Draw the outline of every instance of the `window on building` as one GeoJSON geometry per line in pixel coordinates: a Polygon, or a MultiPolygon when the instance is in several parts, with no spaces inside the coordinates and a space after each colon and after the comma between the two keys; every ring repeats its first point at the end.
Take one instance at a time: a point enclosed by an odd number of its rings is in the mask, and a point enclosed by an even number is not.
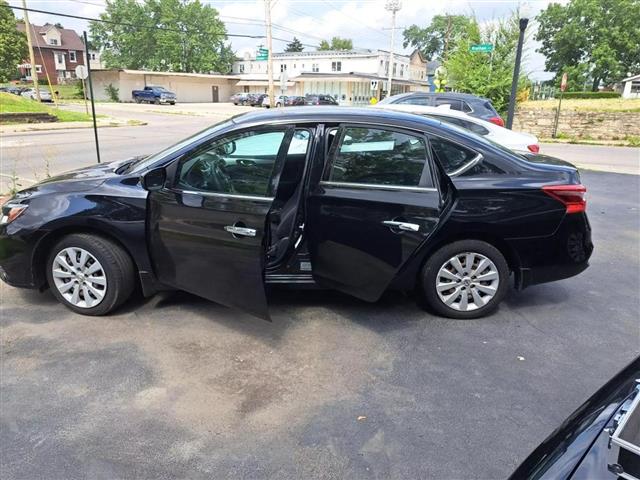
{"type": "Polygon", "coordinates": [[[388,74],[389,70],[389,61],[387,61],[389,60],[385,61],[385,68],[384,66],[385,74],[389,75],[388,74]]]}
{"type": "Polygon", "coordinates": [[[632,81],[631,86],[631,93],[640,93],[640,81],[632,81]]]}
{"type": "Polygon", "coordinates": [[[59,53],[56,54],[56,59],[57,63],[61,64],[64,63],[64,58],[63,54],[59,53]]]}
{"type": "Polygon", "coordinates": [[[332,154],[331,164],[325,179],[329,181],[362,184],[392,185],[399,186],[418,186],[424,183],[423,178],[427,156],[425,140],[421,137],[388,130],[362,127],[345,127],[342,135],[340,144],[332,154]]]}
{"type": "Polygon", "coordinates": [[[72,62],[77,62],[76,51],[69,51],[69,61],[72,62]]]}
{"type": "Polygon", "coordinates": [[[332,71],[337,72],[341,71],[341,61],[336,61],[332,62],[332,71]]]}
{"type": "Polygon", "coordinates": [[[397,71],[397,63],[394,63],[393,66],[393,76],[395,76],[397,71]]]}
{"type": "Polygon", "coordinates": [[[90,53],[90,60],[96,60],[96,54],[94,53],[90,53]]]}
{"type": "Polygon", "coordinates": [[[38,73],[42,73],[42,66],[40,65],[36,65],[36,72],[38,73]]]}
{"type": "Polygon", "coordinates": [[[287,69],[287,65],[285,64],[281,64],[280,67],[280,72],[285,72],[287,69]]]}
{"type": "Polygon", "coordinates": [[[239,73],[244,73],[245,71],[245,66],[244,64],[240,64],[239,67],[239,73]]]}
{"type": "Polygon", "coordinates": [[[50,38],[49,40],[49,44],[52,45],[58,45],[58,39],[54,38],[50,38]]]}
{"type": "Polygon", "coordinates": [[[404,75],[404,65],[401,64],[400,67],[400,77],[403,77],[404,75]]]}
{"type": "Polygon", "coordinates": [[[312,72],[316,72],[315,73],[319,72],[319,64],[315,63],[317,64],[312,64],[312,72]]]}

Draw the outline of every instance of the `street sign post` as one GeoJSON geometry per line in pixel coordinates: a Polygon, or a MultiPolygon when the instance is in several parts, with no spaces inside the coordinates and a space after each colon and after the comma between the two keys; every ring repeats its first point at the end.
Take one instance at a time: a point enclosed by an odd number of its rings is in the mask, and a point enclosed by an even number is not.
{"type": "Polygon", "coordinates": [[[568,80],[568,76],[566,71],[561,78],[559,102],[554,121],[554,124],[552,134],[552,138],[557,138],[557,132],[563,94],[567,87],[568,80]]]}
{"type": "Polygon", "coordinates": [[[269,51],[265,48],[259,48],[256,55],[256,60],[259,61],[264,61],[268,60],[269,51]]]}
{"type": "Polygon", "coordinates": [[[83,93],[85,106],[85,111],[87,115],[89,114],[88,107],[86,91],[85,80],[88,76],[88,71],[85,65],[78,65],[75,69],[75,73],[77,78],[81,79],[83,89],[83,93]]]}
{"type": "Polygon", "coordinates": [[[490,43],[485,43],[481,44],[476,44],[472,45],[469,47],[469,51],[473,53],[489,53],[493,51],[493,45],[490,43]]]}

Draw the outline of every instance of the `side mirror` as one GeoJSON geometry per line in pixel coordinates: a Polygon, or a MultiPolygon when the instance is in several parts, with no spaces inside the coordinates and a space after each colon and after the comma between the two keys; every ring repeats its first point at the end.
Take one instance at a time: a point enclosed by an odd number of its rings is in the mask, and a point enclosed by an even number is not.
{"type": "Polygon", "coordinates": [[[149,171],[141,177],[141,183],[144,189],[148,191],[156,191],[161,189],[164,187],[167,176],[165,167],[161,167],[149,171]]]}
{"type": "Polygon", "coordinates": [[[232,140],[232,141],[224,143],[223,146],[223,150],[225,155],[232,155],[236,150],[236,145],[235,141],[232,140]]]}

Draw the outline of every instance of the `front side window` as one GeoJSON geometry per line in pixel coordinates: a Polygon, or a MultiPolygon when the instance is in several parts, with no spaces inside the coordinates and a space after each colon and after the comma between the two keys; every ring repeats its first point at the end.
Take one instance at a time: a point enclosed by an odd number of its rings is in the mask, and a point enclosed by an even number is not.
{"type": "Polygon", "coordinates": [[[341,133],[339,145],[332,148],[330,167],[326,173],[325,180],[335,182],[416,187],[425,183],[422,181],[427,155],[425,140],[419,136],[381,129],[362,127],[345,127],[341,133]]]}
{"type": "Polygon", "coordinates": [[[461,173],[475,164],[479,155],[475,152],[462,146],[438,137],[434,137],[430,139],[432,151],[435,157],[440,163],[448,175],[456,175],[461,173]]]}
{"type": "Polygon", "coordinates": [[[250,131],[231,135],[218,139],[188,155],[179,163],[176,187],[183,190],[188,190],[267,197],[271,195],[271,180],[279,150],[285,136],[285,130],[278,131],[250,131]]]}

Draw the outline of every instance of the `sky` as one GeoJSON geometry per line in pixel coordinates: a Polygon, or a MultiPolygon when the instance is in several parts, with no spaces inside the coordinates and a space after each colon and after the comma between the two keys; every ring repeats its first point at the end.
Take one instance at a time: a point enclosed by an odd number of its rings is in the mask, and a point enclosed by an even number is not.
{"type": "MultiPolygon", "coordinates": [[[[322,40],[337,36],[351,38],[355,48],[390,49],[391,13],[385,10],[385,0],[274,0],[272,8],[273,36],[291,41],[295,35],[305,46],[305,50],[311,50],[322,40]]],[[[410,53],[412,47],[402,48],[402,28],[412,25],[427,26],[435,14],[474,14],[480,22],[488,22],[507,17],[522,4],[523,0],[452,0],[435,2],[431,0],[402,0],[402,6],[396,18],[395,52],[410,53]]],[[[199,0],[217,9],[227,28],[227,33],[246,34],[264,34],[264,0],[199,0]]],[[[103,11],[107,0],[26,0],[29,8],[39,9],[95,18],[103,11]]],[[[534,20],[529,25],[523,60],[523,69],[533,80],[546,80],[554,75],[544,71],[544,57],[535,51],[539,44],[532,40],[537,26],[534,20]]],[[[88,30],[88,22],[80,20],[30,12],[30,22],[38,24],[60,22],[63,26],[79,31],[88,30]]],[[[253,51],[264,40],[241,38],[231,38],[230,43],[240,57],[247,50],[253,51]]],[[[524,8],[532,19],[553,0],[528,0],[524,8]]],[[[287,42],[274,39],[273,47],[276,52],[284,50],[287,42]]],[[[22,6],[22,0],[7,0],[12,6],[22,6]]],[[[21,17],[21,12],[15,10],[16,16],[21,17]]],[[[560,4],[568,0],[554,0],[560,4]]]]}

